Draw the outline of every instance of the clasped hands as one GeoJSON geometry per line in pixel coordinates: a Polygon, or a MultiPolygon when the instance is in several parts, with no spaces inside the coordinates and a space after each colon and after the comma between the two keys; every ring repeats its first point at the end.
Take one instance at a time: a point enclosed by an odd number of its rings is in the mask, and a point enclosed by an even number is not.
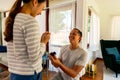
{"type": "Polygon", "coordinates": [[[48,40],[49,42],[50,37],[50,33],[47,31],[43,33],[41,37],[41,43],[43,43],[47,44],[48,40]]]}

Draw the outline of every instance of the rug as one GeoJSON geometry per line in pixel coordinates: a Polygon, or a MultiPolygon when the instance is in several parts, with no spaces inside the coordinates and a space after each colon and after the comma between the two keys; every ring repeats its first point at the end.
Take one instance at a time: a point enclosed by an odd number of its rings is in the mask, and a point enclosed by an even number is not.
{"type": "Polygon", "coordinates": [[[120,75],[119,73],[117,79],[116,77],[116,73],[109,69],[110,68],[105,69],[107,68],[103,68],[103,72],[104,72],[103,76],[103,80],[120,80],[120,75]]]}

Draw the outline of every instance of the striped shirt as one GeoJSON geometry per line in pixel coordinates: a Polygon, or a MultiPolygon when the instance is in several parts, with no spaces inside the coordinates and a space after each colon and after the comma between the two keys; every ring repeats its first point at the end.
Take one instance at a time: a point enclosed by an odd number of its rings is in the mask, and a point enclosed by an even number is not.
{"type": "Polygon", "coordinates": [[[45,45],[44,43],[40,43],[39,26],[37,22],[34,17],[31,16],[27,14],[20,13],[19,12],[16,16],[14,23],[13,30],[13,42],[8,42],[7,45],[7,56],[9,71],[12,73],[23,75],[33,75],[35,70],[38,74],[42,69],[42,56],[45,50],[45,45]]]}

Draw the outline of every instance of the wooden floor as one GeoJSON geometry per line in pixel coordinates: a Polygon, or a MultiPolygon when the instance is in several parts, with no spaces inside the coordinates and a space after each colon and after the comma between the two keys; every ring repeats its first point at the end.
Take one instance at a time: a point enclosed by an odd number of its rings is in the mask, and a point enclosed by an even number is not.
{"type": "MultiPolygon", "coordinates": [[[[93,77],[84,75],[81,79],[82,80],[103,80],[103,70],[104,64],[102,59],[96,59],[94,63],[95,65],[96,63],[97,68],[96,72],[96,76],[93,77]]],[[[42,76],[42,80],[51,80],[49,79],[57,73],[53,71],[49,71],[47,76],[47,72],[44,70],[43,69],[42,76]]],[[[4,80],[8,80],[10,79],[6,79],[4,80]]],[[[0,66],[1,68],[1,64],[0,66]]],[[[3,65],[2,67],[4,67],[3,65]]],[[[1,73],[0,75],[1,77],[1,73]]],[[[6,68],[5,67],[5,69],[6,69],[6,68]]],[[[7,73],[7,72],[6,71],[6,73],[7,73]]],[[[1,79],[0,78],[0,80],[1,80],[1,79]]]]}
{"type": "Polygon", "coordinates": [[[48,74],[48,76],[45,70],[44,72],[43,70],[42,75],[42,80],[51,80],[49,79],[57,73],[53,71],[49,71],[48,74]]]}
{"type": "Polygon", "coordinates": [[[103,71],[104,63],[102,59],[95,59],[97,60],[93,63],[97,66],[96,75],[94,76],[88,76],[84,75],[81,80],[103,80],[103,71]]]}

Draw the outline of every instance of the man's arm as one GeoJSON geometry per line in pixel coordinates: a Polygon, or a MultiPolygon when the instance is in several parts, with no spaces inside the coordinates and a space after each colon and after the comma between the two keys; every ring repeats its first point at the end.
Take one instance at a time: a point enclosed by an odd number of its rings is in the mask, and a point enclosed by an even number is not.
{"type": "Polygon", "coordinates": [[[67,74],[73,78],[75,78],[83,68],[85,66],[81,66],[75,65],[72,69],[65,66],[66,65],[61,64],[59,67],[67,74]]]}
{"type": "Polygon", "coordinates": [[[50,55],[50,59],[52,63],[55,67],[58,67],[62,69],[65,73],[73,78],[75,78],[84,67],[84,66],[75,65],[73,68],[70,68],[66,66],[63,64],[62,65],[61,59],[59,59],[55,57],[54,58],[51,56],[50,55]]]}

